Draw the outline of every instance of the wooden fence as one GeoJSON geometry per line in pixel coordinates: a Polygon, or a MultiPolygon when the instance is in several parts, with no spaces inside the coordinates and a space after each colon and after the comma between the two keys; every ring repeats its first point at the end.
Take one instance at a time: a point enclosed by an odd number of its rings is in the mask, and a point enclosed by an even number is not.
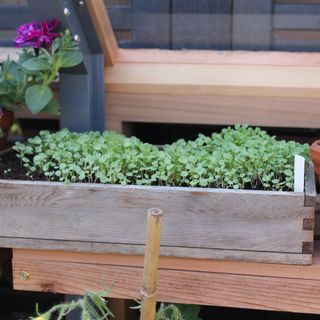
{"type": "MultiPolygon", "coordinates": [[[[105,0],[120,47],[132,48],[141,47],[147,48],[192,49],[209,49],[230,50],[245,49],[249,50],[320,51],[320,1],[314,0],[197,0],[105,0]]],[[[14,35],[14,28],[19,24],[32,20],[25,0],[3,0],[0,4],[0,46],[11,46],[14,35]]]]}

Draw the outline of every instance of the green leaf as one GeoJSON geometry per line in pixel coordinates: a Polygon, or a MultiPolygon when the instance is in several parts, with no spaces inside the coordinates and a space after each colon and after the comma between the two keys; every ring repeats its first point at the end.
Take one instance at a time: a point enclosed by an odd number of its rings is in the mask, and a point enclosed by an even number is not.
{"type": "Polygon", "coordinates": [[[53,93],[51,89],[49,87],[40,85],[34,85],[30,87],[29,87],[26,92],[26,101],[27,105],[32,113],[34,114],[39,112],[43,110],[53,98],[53,93]]]}
{"type": "Polygon", "coordinates": [[[46,71],[51,69],[51,65],[49,64],[48,60],[43,58],[39,58],[35,57],[36,58],[32,58],[24,62],[23,61],[22,68],[25,69],[26,71],[33,72],[42,71],[46,71]]]}
{"type": "Polygon", "coordinates": [[[53,116],[57,116],[60,115],[59,109],[59,105],[55,98],[52,98],[50,101],[41,111],[42,112],[46,113],[53,116]]]}
{"type": "Polygon", "coordinates": [[[61,44],[61,40],[59,37],[55,39],[52,44],[52,52],[55,53],[59,48],[61,44]]]}
{"type": "Polygon", "coordinates": [[[66,51],[68,52],[63,52],[61,55],[61,68],[67,68],[76,66],[82,62],[83,58],[81,52],[77,51],[66,51]]]}

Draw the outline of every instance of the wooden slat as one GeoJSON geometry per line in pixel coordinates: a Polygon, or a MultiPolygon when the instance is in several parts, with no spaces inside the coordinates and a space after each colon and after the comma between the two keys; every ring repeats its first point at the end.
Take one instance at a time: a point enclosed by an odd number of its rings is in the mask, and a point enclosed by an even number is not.
{"type": "Polygon", "coordinates": [[[232,21],[231,16],[232,4],[232,0],[200,0],[196,1],[192,0],[173,0],[172,5],[172,49],[222,49],[227,50],[231,49],[231,35],[232,21]]]}
{"type": "MultiPolygon", "coordinates": [[[[286,278],[290,278],[316,280],[320,280],[320,276],[319,267],[320,269],[319,243],[315,241],[315,252],[312,265],[307,266],[270,263],[262,263],[243,261],[194,259],[186,258],[160,256],[159,265],[159,269],[181,270],[234,274],[275,277],[286,278]]],[[[83,252],[68,251],[38,250],[14,249],[13,253],[16,260],[50,261],[55,262],[86,263],[102,265],[113,265],[143,268],[143,255],[137,255],[83,252]]]]}
{"type": "Polygon", "coordinates": [[[272,13],[273,1],[269,0],[260,1],[244,0],[238,0],[233,2],[233,20],[232,47],[236,50],[269,50],[271,45],[272,21],[272,13]]]}
{"type": "MultiPolygon", "coordinates": [[[[296,253],[286,253],[264,252],[240,250],[205,249],[197,248],[167,247],[162,247],[160,251],[162,256],[167,257],[190,258],[195,259],[249,261],[265,263],[290,264],[297,265],[310,265],[312,262],[312,253],[306,253],[302,254],[296,253]]],[[[50,249],[80,252],[90,252],[114,254],[125,254],[142,255],[144,252],[144,247],[137,245],[106,243],[67,241],[18,238],[9,238],[1,237],[0,240],[2,246],[8,248],[39,250],[46,250],[50,249]]]]}
{"type": "Polygon", "coordinates": [[[158,207],[168,213],[164,227],[162,241],[162,254],[169,256],[221,259],[225,258],[242,260],[247,258],[251,260],[290,263],[310,263],[311,252],[303,250],[307,244],[313,244],[313,230],[303,230],[303,220],[315,218],[313,208],[304,208],[304,194],[295,193],[246,191],[187,188],[118,186],[79,184],[68,186],[57,183],[13,182],[7,181],[0,184],[1,192],[0,197],[1,219],[0,231],[1,237],[0,246],[19,248],[36,247],[71,250],[70,246],[78,246],[78,250],[88,251],[111,250],[110,252],[123,252],[140,254],[144,244],[145,215],[149,208],[158,207]]]}
{"type": "MultiPolygon", "coordinates": [[[[308,278],[307,268],[316,271],[315,266],[309,267],[302,267],[287,266],[292,273],[282,277],[281,272],[262,276],[256,274],[261,270],[278,267],[273,265],[255,264],[253,269],[246,274],[241,274],[241,272],[250,269],[250,263],[240,265],[240,272],[236,271],[237,263],[233,264],[234,271],[229,273],[223,270],[199,271],[172,269],[168,266],[161,265],[158,278],[158,299],[162,301],[231,307],[284,311],[311,313],[320,313],[320,308],[318,302],[320,295],[319,279],[308,278]],[[299,270],[307,277],[299,276],[299,270]]],[[[32,251],[29,256],[22,257],[15,254],[13,262],[14,288],[20,290],[59,292],[73,294],[82,294],[84,290],[101,290],[101,279],[108,283],[113,283],[113,288],[110,295],[112,297],[136,299],[139,295],[139,288],[142,276],[142,268],[138,266],[122,265],[110,263],[104,264],[98,264],[91,260],[70,262],[64,261],[54,261],[54,253],[52,259],[41,259],[41,254],[35,260],[32,251]],[[20,271],[27,271],[31,275],[29,281],[24,281],[19,278],[20,271]]],[[[130,261],[130,257],[125,257],[123,261],[130,261]]],[[[316,274],[319,275],[319,266],[316,274]]]]}
{"type": "Polygon", "coordinates": [[[164,48],[168,49],[170,46],[170,0],[155,0],[151,1],[147,0],[132,0],[133,10],[133,46],[137,48],[164,48]]]}
{"type": "Polygon", "coordinates": [[[95,26],[105,58],[106,66],[113,66],[116,62],[118,51],[118,47],[112,27],[106,10],[105,5],[103,0],[88,0],[86,2],[95,26]]]}
{"type": "Polygon", "coordinates": [[[154,63],[191,64],[238,65],[248,65],[271,66],[309,66],[320,67],[320,53],[314,53],[274,52],[258,51],[260,52],[250,51],[220,51],[198,50],[179,50],[181,51],[171,50],[145,49],[119,49],[118,58],[118,62],[131,63],[154,63]]]}
{"type": "Polygon", "coordinates": [[[201,124],[216,124],[233,125],[237,123],[247,123],[251,125],[258,126],[306,128],[319,128],[320,106],[320,99],[257,97],[245,97],[237,96],[233,97],[223,96],[209,96],[205,95],[201,96],[188,94],[184,95],[163,94],[143,94],[107,93],[106,118],[106,126],[108,129],[121,130],[121,123],[126,122],[143,122],[201,124]]]}
{"type": "Polygon", "coordinates": [[[311,207],[315,208],[316,204],[316,190],[315,175],[313,163],[312,165],[311,163],[307,169],[306,173],[307,179],[306,177],[305,192],[305,206],[307,207],[311,207]]]}
{"type": "Polygon", "coordinates": [[[121,93],[139,93],[178,94],[234,96],[249,96],[290,97],[319,98],[320,94],[319,67],[286,67],[264,66],[224,65],[167,64],[133,63],[119,63],[113,68],[107,68],[106,82],[105,83],[107,92],[121,93]]]}

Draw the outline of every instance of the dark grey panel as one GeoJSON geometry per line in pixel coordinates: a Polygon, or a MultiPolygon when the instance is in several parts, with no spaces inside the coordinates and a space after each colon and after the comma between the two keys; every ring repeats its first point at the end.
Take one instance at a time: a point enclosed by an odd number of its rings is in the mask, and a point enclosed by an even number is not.
{"type": "Polygon", "coordinates": [[[272,24],[272,10],[273,0],[234,0],[233,11],[233,36],[232,34],[233,49],[238,50],[270,50],[271,46],[272,24]]]}
{"type": "Polygon", "coordinates": [[[172,5],[172,45],[173,49],[181,49],[185,48],[190,49],[224,49],[226,50],[231,48],[231,31],[232,27],[231,22],[232,0],[200,0],[196,1],[192,0],[173,0],[172,5]]]}
{"type": "Polygon", "coordinates": [[[131,30],[132,28],[132,8],[131,6],[127,6],[117,5],[118,6],[113,6],[107,7],[109,16],[113,27],[115,31],[124,30],[131,30]]]}
{"type": "Polygon", "coordinates": [[[133,44],[135,47],[154,48],[170,48],[170,0],[133,0],[133,44]]]}
{"type": "Polygon", "coordinates": [[[280,4],[275,6],[274,17],[274,28],[279,29],[293,29],[297,30],[310,29],[320,29],[320,5],[301,5],[293,4],[289,5],[285,4],[280,4]]]}

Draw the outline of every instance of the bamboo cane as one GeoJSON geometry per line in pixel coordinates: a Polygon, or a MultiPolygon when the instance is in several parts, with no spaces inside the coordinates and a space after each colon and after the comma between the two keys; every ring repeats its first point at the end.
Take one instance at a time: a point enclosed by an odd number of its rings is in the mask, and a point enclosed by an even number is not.
{"type": "Polygon", "coordinates": [[[147,237],[145,255],[144,261],[143,284],[141,290],[141,316],[140,320],[155,320],[156,308],[156,288],[158,265],[160,246],[160,241],[162,222],[162,210],[158,209],[150,209],[148,212],[147,237]]]}

